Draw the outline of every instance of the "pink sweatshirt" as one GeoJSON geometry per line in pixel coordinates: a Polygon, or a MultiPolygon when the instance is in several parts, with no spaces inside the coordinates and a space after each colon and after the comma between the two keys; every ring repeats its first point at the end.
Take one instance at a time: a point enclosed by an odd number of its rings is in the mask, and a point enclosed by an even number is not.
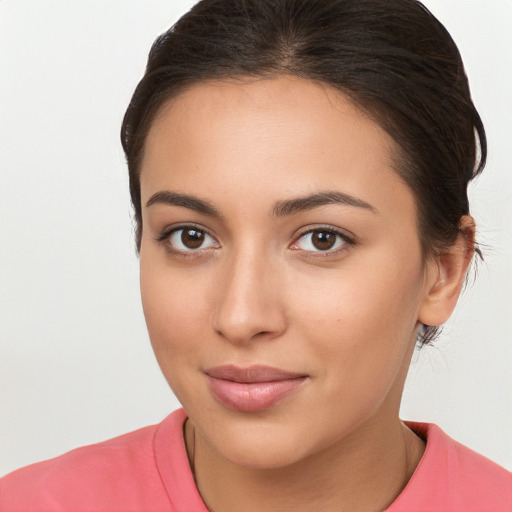
{"type": "MultiPolygon", "coordinates": [[[[182,432],[186,415],[182,408],[170,414],[160,425],[149,426],[105,442],[76,449],[57,458],[31,465],[13,472],[0,480],[0,512],[208,512],[197,490],[188,462],[182,432]]],[[[512,474],[489,460],[453,440],[432,424],[408,423],[409,427],[427,440],[426,450],[413,476],[406,487],[386,512],[512,512],[512,474]]]]}

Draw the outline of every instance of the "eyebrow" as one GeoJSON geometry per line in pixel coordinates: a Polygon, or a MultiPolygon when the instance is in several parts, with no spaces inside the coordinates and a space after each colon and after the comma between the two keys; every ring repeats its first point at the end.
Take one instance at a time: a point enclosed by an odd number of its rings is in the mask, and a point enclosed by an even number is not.
{"type": "Polygon", "coordinates": [[[155,204],[160,204],[183,207],[190,209],[202,214],[209,216],[221,218],[222,216],[218,210],[208,201],[190,195],[177,193],[169,191],[160,191],[151,196],[151,198],[146,202],[146,207],[149,207],[155,204]]]}
{"type": "MultiPolygon", "coordinates": [[[[287,200],[277,201],[274,205],[272,211],[272,215],[280,217],[290,215],[322,206],[332,204],[341,204],[364,209],[377,214],[377,211],[375,207],[363,200],[348,194],[337,191],[326,191],[312,194],[287,200]]],[[[194,196],[168,191],[160,191],[152,195],[146,204],[146,208],[156,204],[160,204],[183,207],[211,217],[221,218],[223,217],[217,208],[211,202],[194,196]]]]}
{"type": "Polygon", "coordinates": [[[363,200],[342,192],[336,191],[327,191],[283,201],[278,201],[274,206],[272,212],[274,216],[285,216],[312,209],[321,206],[332,204],[341,204],[364,209],[376,214],[377,212],[375,207],[363,200]]]}

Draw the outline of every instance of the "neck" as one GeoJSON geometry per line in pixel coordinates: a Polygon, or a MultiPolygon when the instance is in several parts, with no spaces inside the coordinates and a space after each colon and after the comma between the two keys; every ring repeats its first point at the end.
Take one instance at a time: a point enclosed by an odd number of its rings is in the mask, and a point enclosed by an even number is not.
{"type": "Polygon", "coordinates": [[[313,503],[315,509],[327,512],[360,512],[381,511],[388,507],[401,492],[411,477],[424,451],[424,443],[396,417],[391,421],[373,420],[326,450],[317,453],[292,465],[280,468],[258,469],[236,466],[225,459],[187,422],[186,429],[187,448],[198,488],[208,508],[213,512],[249,512],[265,510],[294,511],[310,511],[313,503]]]}

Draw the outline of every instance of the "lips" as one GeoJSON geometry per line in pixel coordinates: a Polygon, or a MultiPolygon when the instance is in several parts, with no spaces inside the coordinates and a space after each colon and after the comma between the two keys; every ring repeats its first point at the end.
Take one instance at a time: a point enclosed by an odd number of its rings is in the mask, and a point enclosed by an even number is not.
{"type": "Polygon", "coordinates": [[[276,368],[265,366],[254,366],[242,368],[231,365],[226,365],[205,370],[208,380],[209,388],[215,399],[223,405],[234,410],[248,412],[255,412],[268,409],[299,389],[307,379],[308,375],[291,372],[276,368]]]}

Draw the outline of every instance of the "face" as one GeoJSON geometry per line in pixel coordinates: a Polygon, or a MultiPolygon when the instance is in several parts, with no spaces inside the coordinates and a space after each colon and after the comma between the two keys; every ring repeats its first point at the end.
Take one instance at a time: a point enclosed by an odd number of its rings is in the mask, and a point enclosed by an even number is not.
{"type": "Polygon", "coordinates": [[[161,369],[199,435],[221,456],[235,464],[257,467],[282,467],[397,420],[401,393],[417,331],[419,312],[428,287],[420,250],[414,195],[393,170],[394,143],[386,133],[330,86],[296,78],[282,77],[247,83],[242,82],[198,84],[180,95],[162,109],[149,131],[141,175],[143,231],[140,259],[142,300],[151,341],[161,369]]]}

